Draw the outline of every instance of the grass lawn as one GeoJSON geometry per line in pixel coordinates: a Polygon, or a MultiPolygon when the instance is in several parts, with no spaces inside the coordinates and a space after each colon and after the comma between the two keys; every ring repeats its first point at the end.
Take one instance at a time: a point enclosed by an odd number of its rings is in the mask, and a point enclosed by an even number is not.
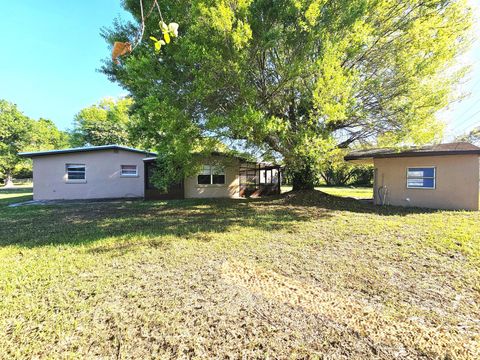
{"type": "MultiPolygon", "coordinates": [[[[480,218],[478,212],[430,211],[416,209],[382,208],[320,193],[312,193],[266,199],[236,200],[188,200],[161,202],[125,201],[7,208],[6,203],[18,200],[0,189],[0,358],[207,358],[267,358],[392,359],[430,358],[435,359],[480,359],[480,218]]],[[[31,195],[17,192],[21,200],[31,195]]]]}
{"type": "MultiPolygon", "coordinates": [[[[360,199],[369,199],[373,198],[373,189],[370,187],[343,187],[323,186],[319,186],[321,187],[316,187],[316,189],[325,193],[332,195],[343,197],[350,197],[360,199]]],[[[286,192],[291,190],[293,188],[290,186],[282,186],[282,192],[286,192]]]]}
{"type": "Polygon", "coordinates": [[[0,208],[11,203],[27,201],[32,200],[33,196],[33,190],[31,186],[24,186],[26,187],[20,186],[22,187],[9,188],[7,189],[0,187],[0,208]]]}

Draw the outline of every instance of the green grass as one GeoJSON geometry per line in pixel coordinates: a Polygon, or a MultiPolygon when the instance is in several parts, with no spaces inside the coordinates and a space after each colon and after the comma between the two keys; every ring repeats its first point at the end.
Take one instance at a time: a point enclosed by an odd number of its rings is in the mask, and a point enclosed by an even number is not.
{"type": "Polygon", "coordinates": [[[25,201],[32,200],[33,196],[33,191],[31,186],[19,186],[21,187],[9,188],[7,189],[0,187],[0,207],[10,204],[25,201]]]}
{"type": "MultiPolygon", "coordinates": [[[[343,197],[350,197],[360,199],[369,199],[373,198],[373,191],[371,187],[340,187],[324,186],[320,186],[315,189],[331,195],[343,197]]],[[[282,192],[286,192],[291,190],[293,188],[290,186],[282,186],[282,192]]]]}
{"type": "MultiPolygon", "coordinates": [[[[17,200],[0,189],[0,358],[199,358],[218,357],[374,359],[421,358],[479,358],[480,325],[480,218],[477,212],[433,211],[389,207],[381,208],[347,199],[315,193],[265,199],[237,200],[190,200],[157,202],[125,201],[39,206],[7,207],[5,203],[17,200]]],[[[18,198],[31,196],[18,192],[18,198]]]]}

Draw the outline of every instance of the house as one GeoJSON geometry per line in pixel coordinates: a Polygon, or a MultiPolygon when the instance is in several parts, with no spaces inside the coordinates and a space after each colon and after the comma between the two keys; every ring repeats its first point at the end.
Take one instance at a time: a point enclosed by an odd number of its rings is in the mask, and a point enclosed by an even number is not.
{"type": "Polygon", "coordinates": [[[201,159],[204,164],[199,174],[185,178],[181,183],[171,185],[165,192],[157,189],[152,179],[154,173],[157,169],[155,153],[118,145],[107,145],[57,150],[19,153],[22,156],[32,158],[33,168],[34,200],[89,199],[124,198],[171,199],[208,197],[228,197],[232,198],[274,194],[280,193],[280,167],[270,164],[250,162],[243,158],[217,153],[201,159]]]}
{"type": "Polygon", "coordinates": [[[464,142],[457,142],[399,150],[393,149],[377,149],[354,151],[344,157],[346,161],[361,163],[369,163],[374,165],[374,203],[380,205],[386,204],[390,205],[424,207],[428,208],[451,209],[479,210],[480,149],[480,147],[464,142]]]}

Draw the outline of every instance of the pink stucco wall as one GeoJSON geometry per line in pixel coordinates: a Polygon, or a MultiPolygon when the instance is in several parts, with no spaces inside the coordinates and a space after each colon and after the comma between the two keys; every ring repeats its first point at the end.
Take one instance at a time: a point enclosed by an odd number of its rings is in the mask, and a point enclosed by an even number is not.
{"type": "Polygon", "coordinates": [[[131,197],[144,197],[144,168],[142,159],[147,155],[121,150],[103,150],[96,151],[61,154],[33,157],[33,166],[34,200],[70,199],[126,198],[131,197]],[[79,183],[68,183],[66,173],[66,164],[86,164],[86,181],[79,183]],[[137,165],[138,177],[121,177],[121,165],[137,165]]]}

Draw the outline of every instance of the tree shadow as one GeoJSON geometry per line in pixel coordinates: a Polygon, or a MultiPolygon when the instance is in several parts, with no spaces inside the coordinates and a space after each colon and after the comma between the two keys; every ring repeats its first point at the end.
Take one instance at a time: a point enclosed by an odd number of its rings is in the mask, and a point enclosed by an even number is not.
{"type": "Polygon", "coordinates": [[[388,205],[384,206],[376,205],[371,202],[356,199],[348,197],[342,197],[328,194],[317,190],[309,191],[288,192],[281,195],[275,200],[287,205],[294,206],[320,208],[330,211],[339,211],[357,213],[364,213],[373,214],[381,216],[406,216],[414,214],[428,214],[441,212],[447,210],[412,207],[405,207],[388,205]]]}
{"type": "Polygon", "coordinates": [[[157,202],[137,201],[125,201],[86,203],[68,203],[64,205],[44,205],[26,206],[4,210],[0,222],[0,246],[16,245],[28,248],[42,246],[67,244],[72,245],[82,245],[110,237],[117,237],[127,241],[132,237],[161,238],[169,235],[203,241],[210,241],[214,234],[235,231],[235,227],[250,228],[265,231],[279,230],[303,222],[309,221],[312,216],[326,218],[332,216],[327,210],[313,214],[298,207],[287,207],[266,199],[257,200],[209,199],[198,199],[196,200],[174,200],[157,202]]]}
{"type": "Polygon", "coordinates": [[[3,209],[0,219],[0,246],[13,246],[32,247],[63,244],[81,245],[112,237],[118,238],[125,242],[134,237],[143,237],[145,241],[156,239],[152,246],[164,246],[168,235],[201,241],[210,241],[215,234],[235,231],[239,227],[267,231],[283,230],[287,228],[292,231],[303,222],[331,218],[337,212],[363,213],[381,216],[406,216],[414,214],[431,214],[442,210],[385,206],[378,206],[353,199],[334,196],[318,191],[305,192],[287,193],[283,195],[253,199],[199,199],[156,201],[71,202],[60,205],[25,206],[16,208],[3,209]]]}

